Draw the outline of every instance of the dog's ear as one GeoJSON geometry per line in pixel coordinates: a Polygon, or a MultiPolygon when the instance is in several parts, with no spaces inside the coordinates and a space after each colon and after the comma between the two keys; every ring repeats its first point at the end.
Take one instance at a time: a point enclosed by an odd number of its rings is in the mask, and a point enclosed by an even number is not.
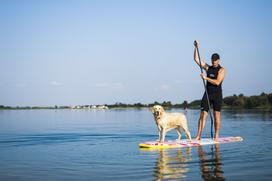
{"type": "Polygon", "coordinates": [[[150,107],[150,110],[153,114],[154,112],[154,108],[152,107],[150,107]]]}
{"type": "Polygon", "coordinates": [[[165,112],[164,108],[161,106],[161,112],[165,112]]]}

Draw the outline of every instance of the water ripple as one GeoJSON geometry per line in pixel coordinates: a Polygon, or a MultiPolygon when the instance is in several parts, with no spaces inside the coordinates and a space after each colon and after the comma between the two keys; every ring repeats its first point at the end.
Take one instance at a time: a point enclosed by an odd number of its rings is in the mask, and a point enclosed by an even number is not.
{"type": "Polygon", "coordinates": [[[0,146],[3,147],[8,146],[6,147],[13,146],[31,146],[35,145],[54,144],[58,144],[76,142],[81,142],[95,140],[104,140],[115,139],[117,140],[129,138],[151,138],[155,137],[155,135],[149,134],[110,134],[92,133],[94,134],[86,133],[54,133],[50,134],[43,134],[21,135],[13,136],[11,137],[7,136],[3,136],[0,141],[0,146]]]}

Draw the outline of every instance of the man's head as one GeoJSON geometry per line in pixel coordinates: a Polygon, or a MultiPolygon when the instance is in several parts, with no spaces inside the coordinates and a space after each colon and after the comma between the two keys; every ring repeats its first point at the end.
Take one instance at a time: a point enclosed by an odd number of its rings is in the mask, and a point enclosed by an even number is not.
{"type": "Polygon", "coordinates": [[[216,67],[217,66],[218,66],[220,58],[219,54],[215,53],[214,54],[213,53],[211,57],[212,65],[216,67]]]}

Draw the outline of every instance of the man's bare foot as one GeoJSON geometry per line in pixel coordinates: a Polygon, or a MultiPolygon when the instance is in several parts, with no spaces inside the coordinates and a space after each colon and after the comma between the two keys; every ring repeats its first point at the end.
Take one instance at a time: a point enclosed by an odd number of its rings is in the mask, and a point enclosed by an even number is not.
{"type": "Polygon", "coordinates": [[[215,142],[219,142],[219,137],[217,137],[215,138],[214,139],[215,142]]]}
{"type": "Polygon", "coordinates": [[[194,138],[195,141],[199,141],[201,138],[197,136],[198,137],[194,138]]]}

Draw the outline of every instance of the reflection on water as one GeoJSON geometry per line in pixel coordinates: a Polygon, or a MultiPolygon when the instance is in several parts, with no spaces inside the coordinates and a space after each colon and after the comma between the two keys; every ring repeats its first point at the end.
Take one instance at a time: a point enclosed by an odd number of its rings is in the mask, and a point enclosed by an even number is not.
{"type": "Polygon", "coordinates": [[[220,144],[211,145],[209,151],[205,151],[202,146],[195,148],[187,147],[189,148],[175,149],[141,149],[142,151],[146,151],[157,152],[158,157],[153,172],[154,180],[158,181],[171,179],[177,180],[181,180],[187,177],[186,173],[190,172],[190,168],[192,163],[192,149],[197,149],[199,163],[201,176],[203,180],[207,181],[208,180],[225,180],[223,173],[222,165],[222,161],[220,159],[220,144]]]}
{"type": "Polygon", "coordinates": [[[218,144],[211,146],[211,150],[209,154],[205,154],[207,153],[204,151],[202,146],[199,146],[198,149],[198,154],[200,162],[200,169],[203,180],[207,181],[208,180],[225,180],[223,173],[222,166],[223,165],[220,159],[220,145],[218,144]]]}
{"type": "Polygon", "coordinates": [[[271,121],[272,119],[272,109],[270,110],[266,110],[250,109],[246,110],[242,109],[237,109],[232,110],[232,109],[230,110],[224,110],[223,113],[223,120],[225,119],[229,120],[233,119],[234,120],[239,120],[244,119],[254,121],[258,120],[263,121],[271,121]]]}
{"type": "Polygon", "coordinates": [[[186,174],[189,170],[187,162],[191,160],[191,148],[187,148],[186,150],[178,149],[180,150],[174,150],[174,152],[170,151],[166,149],[161,149],[158,154],[159,156],[157,160],[156,164],[154,168],[154,180],[159,181],[159,180],[170,179],[181,179],[187,176],[186,175],[186,174]]]}

